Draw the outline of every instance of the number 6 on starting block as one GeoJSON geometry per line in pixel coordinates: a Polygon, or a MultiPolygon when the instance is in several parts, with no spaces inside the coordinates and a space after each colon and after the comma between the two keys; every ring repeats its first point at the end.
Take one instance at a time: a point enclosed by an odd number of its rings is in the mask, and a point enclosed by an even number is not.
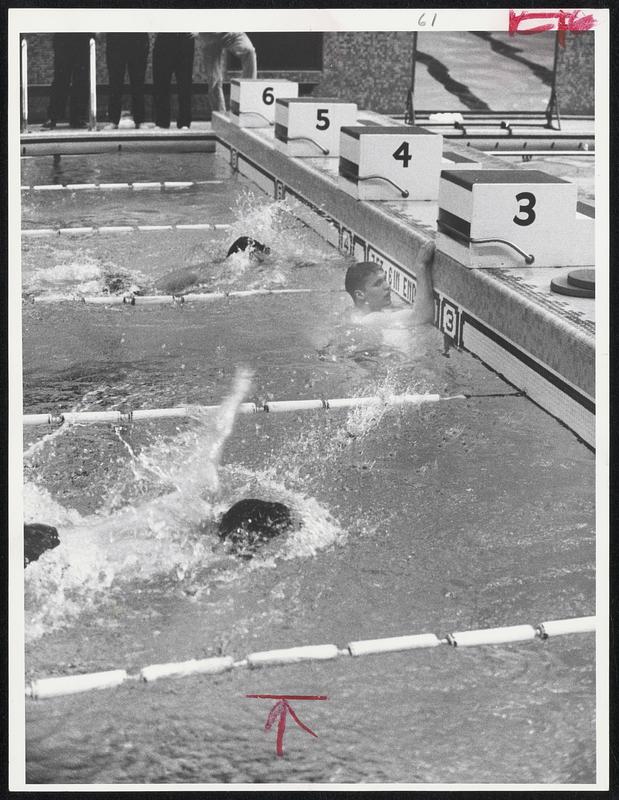
{"type": "Polygon", "coordinates": [[[536,170],[446,170],[441,173],[439,200],[437,247],[467,267],[516,267],[530,265],[544,267],[590,265],[594,263],[594,220],[577,211],[577,186],[569,181],[536,170]]]}
{"type": "Polygon", "coordinates": [[[275,144],[278,149],[290,156],[313,157],[327,156],[336,158],[339,154],[340,128],[346,125],[354,125],[357,120],[357,104],[347,103],[330,98],[303,97],[305,98],[281,98],[276,101],[275,122],[275,144]]]}
{"type": "Polygon", "coordinates": [[[275,123],[275,103],[278,97],[298,97],[298,83],[283,79],[231,79],[230,103],[231,120],[241,127],[266,127],[275,123]]]}

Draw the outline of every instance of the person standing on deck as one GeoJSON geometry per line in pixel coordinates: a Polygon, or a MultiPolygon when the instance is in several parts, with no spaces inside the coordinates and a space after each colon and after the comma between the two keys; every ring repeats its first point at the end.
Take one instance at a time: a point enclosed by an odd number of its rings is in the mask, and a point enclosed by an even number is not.
{"type": "Polygon", "coordinates": [[[208,96],[212,111],[226,111],[223,89],[223,64],[225,50],[240,59],[242,68],[242,78],[255,79],[257,75],[257,62],[255,49],[247,34],[243,33],[203,33],[204,56],[208,87],[208,96]]]}
{"type": "Polygon", "coordinates": [[[177,128],[188,129],[192,122],[191,103],[193,64],[195,43],[198,33],[157,33],[153,50],[153,70],[155,125],[160,128],[169,128],[171,116],[170,107],[170,87],[172,74],[175,74],[178,98],[177,128]]]}
{"type": "Polygon", "coordinates": [[[69,123],[71,128],[84,128],[88,126],[89,86],[89,41],[95,37],[95,33],[55,33],[53,37],[54,73],[51,89],[47,121],[41,126],[45,129],[54,129],[59,121],[65,118],[67,99],[70,92],[69,115],[69,123]]]}
{"type": "Polygon", "coordinates": [[[149,49],[149,35],[145,33],[107,33],[106,38],[106,54],[109,79],[109,91],[108,116],[111,127],[117,128],[120,120],[123,84],[126,70],[129,75],[132,99],[131,107],[135,128],[139,128],[144,121],[144,86],[147,60],[149,49]]]}

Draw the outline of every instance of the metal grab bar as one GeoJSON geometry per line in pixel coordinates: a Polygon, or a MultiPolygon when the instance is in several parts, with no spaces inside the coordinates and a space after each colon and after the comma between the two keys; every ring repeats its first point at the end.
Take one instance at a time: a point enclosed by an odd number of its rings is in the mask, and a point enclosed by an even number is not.
{"type": "Polygon", "coordinates": [[[240,113],[247,114],[249,114],[258,116],[265,120],[269,125],[273,126],[274,122],[270,120],[264,115],[259,112],[253,111],[244,111],[240,113]]]}
{"type": "Polygon", "coordinates": [[[329,150],[321,145],[317,142],[309,137],[301,136],[296,137],[289,137],[288,140],[289,142],[301,140],[308,141],[315,145],[318,148],[326,155],[329,154],[329,150]]]}
{"type": "Polygon", "coordinates": [[[472,238],[458,231],[443,221],[437,219],[437,228],[439,232],[443,232],[455,239],[467,244],[474,244],[493,243],[495,242],[504,244],[510,247],[522,255],[527,265],[533,264],[535,259],[533,254],[529,254],[524,251],[518,246],[511,241],[499,238],[472,238]]]}
{"type": "Polygon", "coordinates": [[[379,175],[369,175],[371,176],[359,177],[356,179],[360,182],[372,179],[379,179],[385,181],[389,183],[393,186],[400,191],[402,197],[406,199],[409,195],[408,190],[402,188],[389,178],[379,175]]]}

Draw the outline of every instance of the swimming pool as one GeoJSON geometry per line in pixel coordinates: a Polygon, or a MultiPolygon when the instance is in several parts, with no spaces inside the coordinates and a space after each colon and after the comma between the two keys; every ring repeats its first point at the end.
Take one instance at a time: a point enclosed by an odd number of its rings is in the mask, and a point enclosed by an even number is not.
{"type": "MultiPolygon", "coordinates": [[[[42,441],[43,430],[25,430],[25,518],[58,525],[62,544],[26,569],[27,678],[121,668],[135,670],[147,664],[308,644],[514,624],[594,613],[594,456],[572,434],[464,352],[444,351],[442,337],[431,328],[394,343],[350,325],[342,283],[348,261],[295,220],[292,207],[260,196],[217,155],[132,156],[23,160],[23,184],[175,180],[220,181],[184,189],[152,192],[84,190],[22,195],[24,228],[208,222],[228,229],[23,237],[23,290],[38,301],[23,303],[24,412],[220,403],[230,391],[238,365],[253,370],[250,401],[413,391],[496,396],[410,408],[374,407],[369,414],[345,412],[240,415],[224,446],[218,496],[200,492],[212,476],[214,432],[208,419],[152,421],[127,427],[77,426],[42,441]],[[299,530],[249,563],[226,561],[215,543],[215,519],[231,502],[250,493],[286,501],[298,516],[299,530]],[[309,294],[230,297],[200,305],[87,307],[76,296],[150,285],[172,267],[207,260],[206,289],[305,288],[309,294]],[[243,258],[223,261],[229,242],[246,232],[271,245],[275,256],[258,267],[243,258]],[[39,299],[54,294],[67,301],[46,304],[39,299]]],[[[586,783],[595,780],[594,636],[459,650],[449,648],[176,680],[27,703],[27,781],[33,783],[395,783],[586,783]],[[262,731],[268,707],[243,696],[252,692],[327,694],[329,701],[295,709],[320,738],[289,730],[284,759],[275,759],[273,736],[262,731]]]]}

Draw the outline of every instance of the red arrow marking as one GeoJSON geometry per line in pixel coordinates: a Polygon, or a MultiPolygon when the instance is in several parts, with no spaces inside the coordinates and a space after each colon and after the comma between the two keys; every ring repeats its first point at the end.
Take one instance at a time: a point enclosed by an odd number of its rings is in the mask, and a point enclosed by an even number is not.
{"type": "Polygon", "coordinates": [[[281,695],[259,694],[249,694],[245,696],[249,698],[268,699],[275,699],[278,701],[269,712],[264,728],[265,732],[269,731],[277,720],[278,723],[276,741],[276,754],[281,757],[284,753],[283,746],[283,742],[286,724],[286,716],[289,713],[295,723],[302,729],[317,739],[318,735],[300,720],[288,702],[289,699],[302,700],[327,700],[329,697],[322,695],[313,696],[303,695],[281,695]]]}

